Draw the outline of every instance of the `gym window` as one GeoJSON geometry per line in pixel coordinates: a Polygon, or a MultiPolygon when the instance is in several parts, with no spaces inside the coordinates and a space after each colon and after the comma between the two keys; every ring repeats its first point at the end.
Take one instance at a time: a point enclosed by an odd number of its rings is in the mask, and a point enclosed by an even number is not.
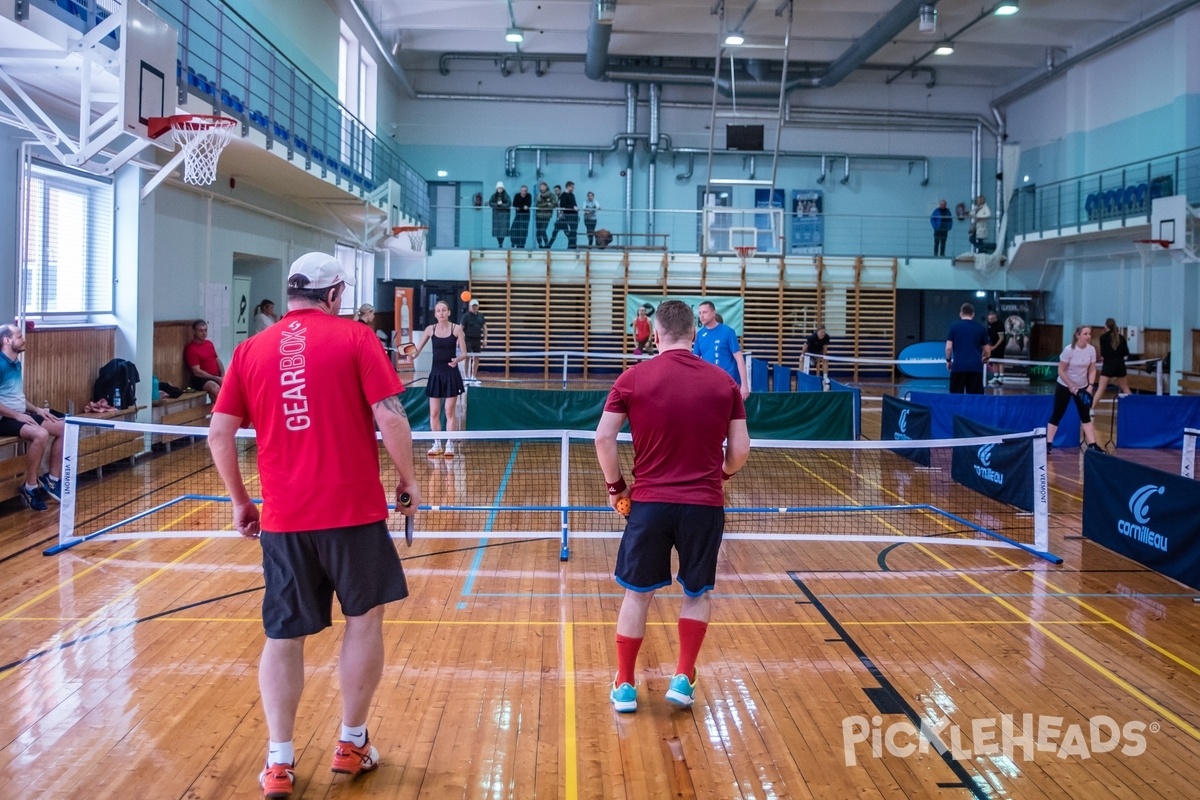
{"type": "Polygon", "coordinates": [[[114,311],[113,255],[113,188],[111,182],[94,176],[68,172],[36,161],[32,164],[26,200],[25,262],[23,266],[25,316],[65,321],[114,311]]]}

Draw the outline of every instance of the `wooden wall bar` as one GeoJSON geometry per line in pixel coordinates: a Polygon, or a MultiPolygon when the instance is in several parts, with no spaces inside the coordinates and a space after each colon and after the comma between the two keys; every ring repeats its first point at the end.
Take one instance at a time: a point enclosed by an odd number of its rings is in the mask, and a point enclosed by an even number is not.
{"type": "Polygon", "coordinates": [[[183,389],[188,387],[191,375],[183,359],[183,348],[192,338],[192,324],[195,320],[159,321],[154,323],[153,345],[154,351],[153,359],[154,373],[161,380],[183,389]]]}
{"type": "Polygon", "coordinates": [[[114,357],[116,328],[112,326],[38,328],[28,336],[24,363],[26,396],[28,401],[38,406],[48,404],[56,410],[67,412],[80,412],[91,399],[93,385],[100,368],[114,357]]]}

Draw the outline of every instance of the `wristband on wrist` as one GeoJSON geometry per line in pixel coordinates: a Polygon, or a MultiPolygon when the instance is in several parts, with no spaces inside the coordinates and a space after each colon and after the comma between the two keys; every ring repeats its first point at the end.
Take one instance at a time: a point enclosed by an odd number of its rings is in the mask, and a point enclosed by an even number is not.
{"type": "Polygon", "coordinates": [[[722,481],[726,481],[730,480],[734,475],[726,472],[722,468],[722,481]]]}
{"type": "Polygon", "coordinates": [[[625,480],[622,475],[616,482],[611,482],[607,483],[608,493],[611,495],[619,494],[627,490],[627,485],[625,480]]]}

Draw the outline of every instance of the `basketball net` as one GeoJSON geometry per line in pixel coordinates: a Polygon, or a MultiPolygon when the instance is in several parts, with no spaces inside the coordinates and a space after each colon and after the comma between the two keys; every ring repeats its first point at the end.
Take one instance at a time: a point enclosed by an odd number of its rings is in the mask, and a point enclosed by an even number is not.
{"type": "Polygon", "coordinates": [[[756,252],[756,246],[735,246],[734,249],[738,255],[740,263],[740,267],[744,270],[746,268],[748,261],[756,252]]]}
{"type": "Polygon", "coordinates": [[[409,246],[407,249],[412,251],[415,256],[425,257],[426,253],[426,245],[428,229],[426,226],[400,226],[392,228],[393,237],[405,237],[409,246]]]}
{"type": "Polygon", "coordinates": [[[209,185],[215,181],[219,156],[231,140],[237,121],[231,118],[200,116],[179,116],[169,118],[171,135],[175,143],[182,148],[184,155],[184,182],[194,185],[209,185]]]}

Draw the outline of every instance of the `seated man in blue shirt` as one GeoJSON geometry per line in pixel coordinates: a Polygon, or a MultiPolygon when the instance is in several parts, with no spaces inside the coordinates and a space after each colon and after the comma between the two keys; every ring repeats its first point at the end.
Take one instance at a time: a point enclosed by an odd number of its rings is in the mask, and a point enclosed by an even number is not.
{"type": "Polygon", "coordinates": [[[740,388],[743,401],[750,395],[750,388],[745,361],[736,332],[730,327],[717,321],[714,303],[704,300],[699,307],[699,315],[701,326],[697,332],[692,350],[693,354],[724,369],[734,380],[740,388]]]}
{"type": "Polygon", "coordinates": [[[26,506],[36,511],[46,510],[45,494],[59,499],[61,492],[62,439],[64,428],[60,413],[28,403],[24,394],[21,355],[25,351],[26,339],[23,331],[15,324],[2,324],[0,328],[0,436],[15,436],[27,440],[25,483],[18,488],[18,495],[26,506]],[[49,472],[39,477],[38,473],[42,459],[47,447],[51,448],[49,472]]]}

